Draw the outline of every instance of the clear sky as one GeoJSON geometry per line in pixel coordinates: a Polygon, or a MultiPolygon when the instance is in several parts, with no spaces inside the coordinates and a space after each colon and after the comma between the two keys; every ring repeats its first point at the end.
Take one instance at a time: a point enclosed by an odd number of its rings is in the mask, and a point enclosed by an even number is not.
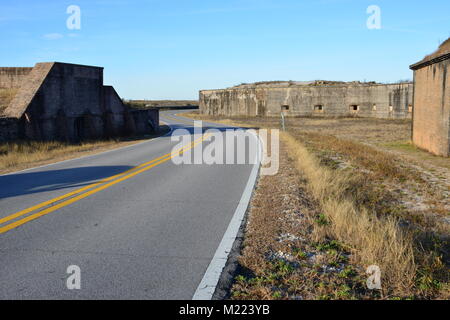
{"type": "Polygon", "coordinates": [[[55,61],[101,66],[105,67],[105,83],[113,85],[122,97],[130,99],[197,99],[199,89],[223,88],[245,82],[272,80],[352,80],[390,82],[413,78],[408,67],[436,49],[439,43],[450,37],[450,0],[444,0],[247,0],[69,0],[0,0],[0,66],[33,66],[36,62],[55,61]],[[77,5],[81,11],[81,29],[69,30],[66,23],[71,14],[66,13],[68,5],[77,5]],[[368,29],[366,23],[370,15],[366,12],[369,5],[377,5],[381,10],[381,29],[368,29]]]}

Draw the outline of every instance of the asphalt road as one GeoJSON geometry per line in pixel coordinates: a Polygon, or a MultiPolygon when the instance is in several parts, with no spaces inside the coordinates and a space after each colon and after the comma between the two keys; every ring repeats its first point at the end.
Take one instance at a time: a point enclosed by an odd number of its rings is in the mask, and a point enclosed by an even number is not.
{"type": "MultiPolygon", "coordinates": [[[[166,156],[178,142],[171,141],[170,135],[128,147],[7,175],[0,176],[0,299],[191,299],[205,272],[233,216],[253,166],[249,164],[237,165],[175,164],[166,156]],[[80,266],[81,289],[69,290],[66,283],[68,277],[67,268],[72,265],[80,266]],[[120,176],[112,176],[131,170],[120,176]]],[[[191,120],[175,118],[173,111],[161,115],[161,119],[170,124],[172,128],[193,128],[191,120]]],[[[200,140],[196,148],[205,143],[200,140]]]]}

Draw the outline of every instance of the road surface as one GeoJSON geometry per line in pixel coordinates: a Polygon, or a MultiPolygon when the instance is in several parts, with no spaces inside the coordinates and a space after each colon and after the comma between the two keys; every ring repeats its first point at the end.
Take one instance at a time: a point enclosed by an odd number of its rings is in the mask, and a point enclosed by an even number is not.
{"type": "MultiPolygon", "coordinates": [[[[175,165],[167,156],[178,142],[173,142],[169,135],[124,148],[6,175],[0,176],[0,248],[1,254],[0,299],[191,299],[205,273],[234,214],[253,167],[251,164],[235,165],[175,165]],[[80,268],[80,289],[68,290],[67,285],[68,267],[74,265],[80,268]]],[[[174,128],[193,128],[191,120],[174,116],[177,112],[162,113],[160,118],[174,128]]],[[[205,143],[200,135],[196,148],[205,143]]],[[[77,279],[71,278],[70,283],[77,285],[77,279]]],[[[192,152],[191,146],[187,146],[185,152],[192,152]]]]}

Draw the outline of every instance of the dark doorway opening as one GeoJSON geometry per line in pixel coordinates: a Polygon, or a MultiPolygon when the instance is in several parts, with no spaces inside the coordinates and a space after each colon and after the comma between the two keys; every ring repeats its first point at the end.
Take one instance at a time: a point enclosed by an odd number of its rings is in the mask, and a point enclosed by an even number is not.
{"type": "Polygon", "coordinates": [[[75,119],[74,126],[74,140],[77,142],[83,140],[84,136],[84,121],[83,117],[78,117],[75,119]]]}

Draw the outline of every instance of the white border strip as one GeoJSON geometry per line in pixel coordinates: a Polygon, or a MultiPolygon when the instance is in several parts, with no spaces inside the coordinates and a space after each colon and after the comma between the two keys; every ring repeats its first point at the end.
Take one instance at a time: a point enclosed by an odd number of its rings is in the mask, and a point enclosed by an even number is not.
{"type": "Polygon", "coordinates": [[[250,176],[241,198],[231,221],[203,277],[193,296],[192,300],[211,300],[213,296],[224,268],[228,259],[228,257],[243,221],[250,202],[251,197],[258,175],[261,163],[262,151],[261,140],[256,136],[258,143],[258,152],[256,156],[256,160],[251,172],[250,176]]]}

